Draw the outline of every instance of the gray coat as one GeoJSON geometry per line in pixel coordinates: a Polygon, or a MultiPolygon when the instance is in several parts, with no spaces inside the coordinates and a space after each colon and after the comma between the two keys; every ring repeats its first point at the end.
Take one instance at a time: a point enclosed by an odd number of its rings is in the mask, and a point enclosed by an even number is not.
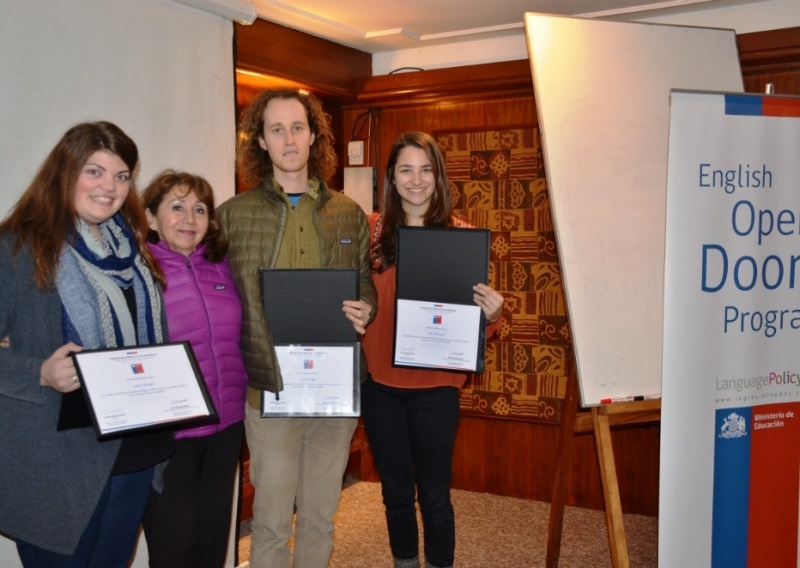
{"type": "Polygon", "coordinates": [[[98,442],[92,427],[57,432],[61,393],[39,385],[41,364],[63,343],[61,302],[56,290],[41,291],[34,284],[34,262],[29,250],[24,249],[12,258],[13,238],[5,235],[0,240],[0,339],[9,337],[10,347],[0,348],[0,532],[52,551],[65,554],[72,554],[92,514],[109,477],[121,444],[119,440],[98,442]]]}

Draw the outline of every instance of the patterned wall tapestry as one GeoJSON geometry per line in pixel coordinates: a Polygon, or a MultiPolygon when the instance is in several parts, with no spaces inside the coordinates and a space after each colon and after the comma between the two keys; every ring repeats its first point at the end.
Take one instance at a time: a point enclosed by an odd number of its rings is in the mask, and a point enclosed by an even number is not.
{"type": "Polygon", "coordinates": [[[461,393],[461,409],[463,414],[553,423],[560,420],[568,373],[573,358],[566,305],[544,170],[539,132],[536,127],[509,127],[489,130],[435,132],[435,136],[445,156],[456,215],[477,227],[491,229],[490,262],[490,284],[505,297],[504,324],[498,337],[487,342],[485,373],[470,377],[461,393]]]}

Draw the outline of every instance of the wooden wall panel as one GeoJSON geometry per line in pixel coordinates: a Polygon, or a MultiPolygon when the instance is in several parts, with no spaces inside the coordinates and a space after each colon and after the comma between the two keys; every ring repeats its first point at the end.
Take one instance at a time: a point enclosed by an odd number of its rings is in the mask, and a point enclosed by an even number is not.
{"type": "Polygon", "coordinates": [[[371,75],[371,55],[367,53],[307,34],[259,18],[250,26],[235,24],[236,68],[296,82],[306,85],[318,94],[334,95],[344,98],[354,98],[364,77],[371,75]]]}
{"type": "Polygon", "coordinates": [[[536,124],[537,120],[532,91],[525,95],[494,99],[490,101],[460,101],[456,99],[419,106],[359,107],[345,106],[343,113],[343,130],[346,134],[352,132],[355,119],[364,112],[371,109],[374,117],[373,140],[369,142],[370,150],[367,165],[378,167],[379,194],[384,174],[384,164],[395,138],[401,133],[410,130],[420,130],[431,133],[437,130],[451,130],[478,127],[528,124],[536,124]]]}
{"type": "Polygon", "coordinates": [[[800,27],[738,35],[737,39],[746,93],[765,93],[766,85],[772,83],[775,94],[788,95],[800,95],[800,27]]]}
{"type": "MultiPolygon", "coordinates": [[[[456,440],[453,468],[453,488],[545,501],[550,500],[558,451],[559,427],[536,423],[462,416],[456,440]]],[[[656,516],[658,512],[658,484],[660,428],[658,424],[613,429],[612,434],[623,510],[628,513],[656,516]]],[[[604,509],[601,483],[594,438],[591,434],[578,434],[574,441],[568,484],[567,505],[604,509]]],[[[379,481],[368,447],[361,443],[362,451],[353,454],[348,470],[353,477],[366,481],[379,481]]],[[[364,441],[363,427],[356,432],[356,439],[364,441]]]]}

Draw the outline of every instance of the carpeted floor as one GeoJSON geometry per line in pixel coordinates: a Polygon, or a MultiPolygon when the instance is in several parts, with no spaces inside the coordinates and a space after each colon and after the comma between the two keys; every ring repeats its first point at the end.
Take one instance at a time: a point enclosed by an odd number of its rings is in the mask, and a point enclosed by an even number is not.
{"type": "MultiPolygon", "coordinates": [[[[549,509],[549,503],[457,490],[453,490],[452,498],[456,515],[457,540],[455,566],[459,568],[537,568],[545,564],[549,509]]],[[[330,564],[330,568],[390,568],[392,564],[378,483],[358,482],[344,489],[336,522],[334,549],[330,564]]],[[[599,511],[568,507],[565,514],[560,561],[560,568],[602,568],[611,566],[605,515],[604,511],[599,511]]],[[[631,567],[637,568],[657,568],[657,518],[625,514],[624,520],[631,567]]],[[[246,567],[249,556],[249,540],[247,528],[243,526],[239,549],[239,564],[246,567]]]]}

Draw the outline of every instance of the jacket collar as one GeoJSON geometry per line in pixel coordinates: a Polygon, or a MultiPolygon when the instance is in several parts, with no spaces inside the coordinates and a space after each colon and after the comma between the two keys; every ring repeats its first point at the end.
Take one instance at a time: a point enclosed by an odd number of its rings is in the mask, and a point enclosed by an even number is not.
{"type": "MultiPolygon", "coordinates": [[[[328,192],[330,191],[322,180],[316,176],[309,178],[309,193],[315,200],[320,201],[327,199],[328,192]]],[[[274,176],[270,175],[265,180],[261,187],[268,193],[278,196],[279,194],[283,193],[283,190],[279,183],[275,180],[274,176]]]]}

